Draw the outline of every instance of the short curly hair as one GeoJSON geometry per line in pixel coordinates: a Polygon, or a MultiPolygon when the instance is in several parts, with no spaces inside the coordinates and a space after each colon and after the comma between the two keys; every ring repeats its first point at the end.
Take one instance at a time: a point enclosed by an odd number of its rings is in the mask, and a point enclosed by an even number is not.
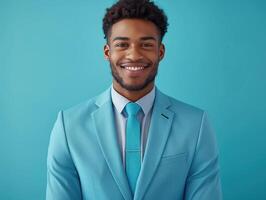
{"type": "Polygon", "coordinates": [[[156,5],[155,5],[153,1],[147,0],[120,0],[114,4],[109,8],[106,9],[106,13],[103,19],[103,26],[104,38],[108,40],[109,32],[113,24],[123,19],[143,19],[151,22],[155,24],[158,29],[160,33],[160,40],[161,42],[164,36],[167,31],[168,23],[168,19],[163,10],[161,9],[156,5]]]}

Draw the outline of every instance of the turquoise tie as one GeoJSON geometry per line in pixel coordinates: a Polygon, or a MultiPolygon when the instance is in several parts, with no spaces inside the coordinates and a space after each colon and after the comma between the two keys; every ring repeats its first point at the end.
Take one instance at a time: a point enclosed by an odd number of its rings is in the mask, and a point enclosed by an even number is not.
{"type": "Polygon", "coordinates": [[[138,104],[130,102],[126,105],[125,110],[128,116],[126,126],[126,155],[125,153],[126,161],[126,172],[131,190],[134,195],[136,184],[140,170],[141,164],[141,160],[140,143],[141,139],[140,130],[140,123],[137,118],[137,115],[141,108],[138,104]]]}

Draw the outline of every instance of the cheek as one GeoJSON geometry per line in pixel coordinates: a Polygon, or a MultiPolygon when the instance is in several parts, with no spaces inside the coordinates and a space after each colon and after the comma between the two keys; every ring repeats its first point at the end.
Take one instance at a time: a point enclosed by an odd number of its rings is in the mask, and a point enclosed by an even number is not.
{"type": "Polygon", "coordinates": [[[154,57],[150,57],[150,59],[154,65],[159,63],[160,59],[159,56],[152,56],[154,57]]]}
{"type": "Polygon", "coordinates": [[[157,62],[159,60],[160,56],[159,51],[152,51],[154,52],[150,52],[146,54],[145,53],[145,57],[154,62],[157,62]]]}
{"type": "Polygon", "coordinates": [[[110,61],[114,64],[116,65],[118,63],[120,56],[116,54],[112,54],[111,56],[110,54],[110,61]]]}

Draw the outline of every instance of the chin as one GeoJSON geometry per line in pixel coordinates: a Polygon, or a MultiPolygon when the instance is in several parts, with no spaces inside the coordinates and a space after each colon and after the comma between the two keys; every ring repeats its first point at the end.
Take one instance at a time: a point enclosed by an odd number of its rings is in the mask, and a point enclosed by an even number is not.
{"type": "Polygon", "coordinates": [[[129,91],[141,91],[149,87],[150,86],[150,82],[149,84],[145,83],[141,83],[143,84],[122,84],[122,85],[120,84],[123,88],[129,91]]]}

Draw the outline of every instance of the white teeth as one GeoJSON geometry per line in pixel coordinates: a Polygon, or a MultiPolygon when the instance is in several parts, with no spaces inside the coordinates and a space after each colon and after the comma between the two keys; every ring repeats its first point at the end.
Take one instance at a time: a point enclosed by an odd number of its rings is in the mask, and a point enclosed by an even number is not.
{"type": "Polygon", "coordinates": [[[143,67],[125,67],[125,69],[133,71],[143,70],[145,68],[143,67]]]}

